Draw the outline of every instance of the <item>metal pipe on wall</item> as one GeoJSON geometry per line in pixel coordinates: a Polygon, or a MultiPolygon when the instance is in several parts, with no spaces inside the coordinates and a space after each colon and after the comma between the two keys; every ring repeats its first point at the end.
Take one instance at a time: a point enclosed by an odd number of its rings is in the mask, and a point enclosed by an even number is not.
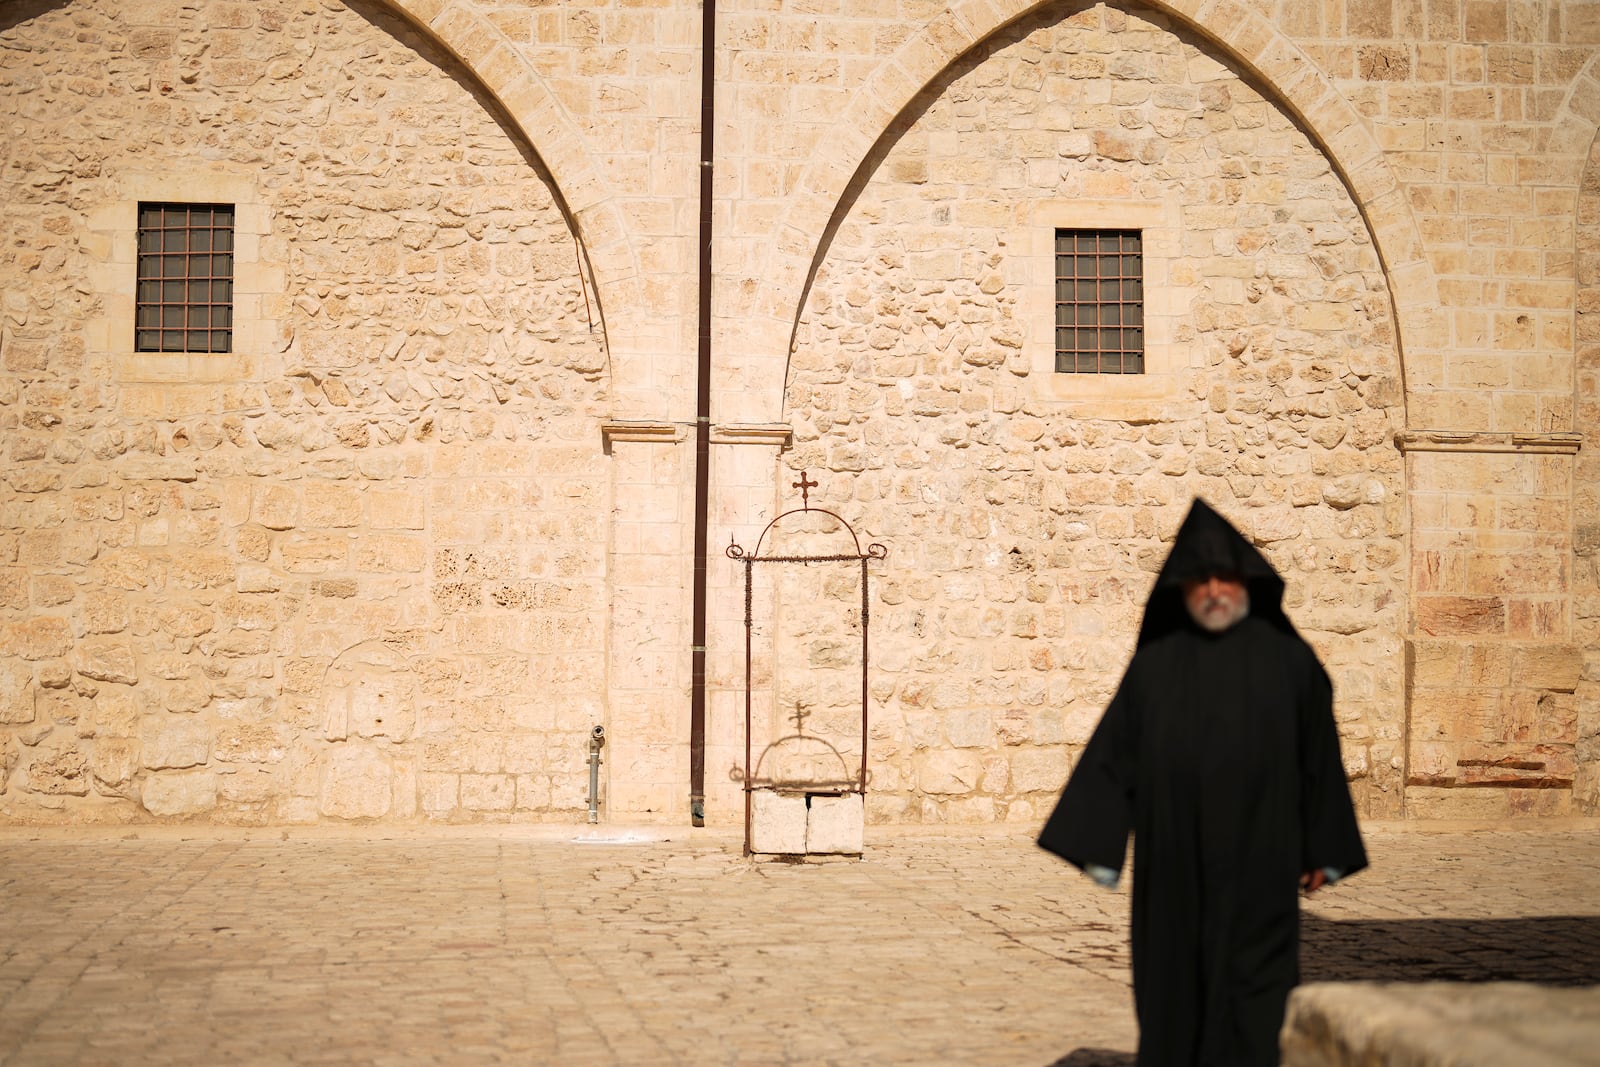
{"type": "Polygon", "coordinates": [[[693,614],[691,647],[690,804],[691,824],[703,827],[706,729],[706,657],[708,582],[707,577],[709,509],[711,386],[711,355],[712,213],[714,124],[715,0],[703,0],[700,165],[699,270],[696,421],[695,425],[695,486],[693,614]]]}

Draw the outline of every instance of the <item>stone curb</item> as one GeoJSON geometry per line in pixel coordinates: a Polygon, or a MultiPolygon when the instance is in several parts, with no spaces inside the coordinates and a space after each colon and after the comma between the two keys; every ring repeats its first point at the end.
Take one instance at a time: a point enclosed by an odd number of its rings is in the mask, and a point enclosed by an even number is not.
{"type": "Polygon", "coordinates": [[[1292,994],[1282,1035],[1283,1067],[1507,1067],[1576,1067],[1600,1063],[1600,988],[1558,989],[1527,983],[1433,983],[1321,983],[1302,986],[1292,994]]]}

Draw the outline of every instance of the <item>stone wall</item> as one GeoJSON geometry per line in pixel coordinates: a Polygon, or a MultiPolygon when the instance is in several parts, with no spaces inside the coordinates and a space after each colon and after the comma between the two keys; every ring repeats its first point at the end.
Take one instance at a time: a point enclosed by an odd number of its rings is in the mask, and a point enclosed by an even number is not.
{"type": "MultiPolygon", "coordinates": [[[[1600,803],[1595,464],[1593,141],[1600,109],[1595,4],[1167,0],[1149,7],[1017,0],[729,0],[718,7],[713,167],[699,164],[699,3],[625,0],[0,0],[0,820],[581,819],[588,727],[605,722],[607,817],[679,821],[688,797],[699,178],[713,179],[708,818],[721,825],[743,810],[742,575],[720,546],[751,542],[810,472],[813,497],[890,550],[872,569],[873,820],[1036,820],[1126,663],[1147,586],[1191,494],[1204,494],[1253,536],[1289,580],[1289,612],[1330,665],[1350,773],[1368,815],[1592,815],[1600,803]],[[238,210],[234,352],[191,356],[132,352],[135,210],[162,199],[231,203],[238,210]],[[1075,225],[1139,228],[1146,239],[1147,373],[1115,379],[1053,372],[1050,234],[1075,225]]],[[[857,586],[819,567],[767,586],[772,616],[754,672],[762,746],[805,724],[844,733],[854,691],[857,586]]]]}
{"type": "Polygon", "coordinates": [[[594,420],[605,401],[606,357],[580,278],[575,243],[538,162],[449,58],[379,7],[336,3],[126,4],[106,1],[46,7],[0,36],[0,109],[7,116],[0,271],[7,280],[0,350],[0,437],[5,441],[0,530],[0,811],[7,820],[185,818],[248,822],[342,818],[575,818],[586,804],[585,733],[603,717],[608,487],[594,420]],[[132,354],[132,206],[141,198],[240,202],[236,350],[215,356],[132,354]]]}
{"type": "Polygon", "coordinates": [[[1398,812],[1405,596],[1404,480],[1391,437],[1400,423],[1399,369],[1383,277],[1357,207],[1306,135],[1203,44],[1159,18],[1096,8],[1064,18],[1037,17],[999,36],[928,92],[907,130],[895,133],[842,221],[812,290],[792,365],[788,399],[797,441],[785,464],[821,473],[820,496],[891,553],[876,582],[873,818],[891,821],[1034,821],[1046,811],[1126,666],[1145,596],[1192,495],[1203,495],[1245,529],[1287,579],[1289,615],[1321,651],[1333,678],[1347,764],[1371,814],[1398,812]],[[1182,352],[1169,394],[1151,399],[1088,376],[1041,371],[1024,352],[1028,275],[1015,225],[1040,201],[1148,202],[1175,199],[1177,242],[1148,256],[1149,290],[1175,285],[1191,295],[1171,343],[1182,352]],[[1071,394],[1079,382],[1098,397],[1090,409],[1071,394]]]}

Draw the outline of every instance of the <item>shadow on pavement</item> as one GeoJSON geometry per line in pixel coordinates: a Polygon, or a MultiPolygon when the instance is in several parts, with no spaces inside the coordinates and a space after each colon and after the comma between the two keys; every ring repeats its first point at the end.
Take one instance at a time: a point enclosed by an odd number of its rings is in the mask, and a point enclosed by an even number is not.
{"type": "Polygon", "coordinates": [[[1301,932],[1301,981],[1511,981],[1570,986],[1600,983],[1600,916],[1565,916],[1495,919],[1327,920],[1303,913],[1301,932]]]}
{"type": "Polygon", "coordinates": [[[1135,1067],[1136,1058],[1134,1053],[1095,1048],[1079,1048],[1053,1063],[1048,1067],[1135,1067]]]}
{"type": "MultiPolygon", "coordinates": [[[[1303,912],[1301,920],[1301,982],[1344,981],[1424,982],[1429,981],[1487,982],[1510,981],[1563,986],[1600,985],[1600,916],[1564,916],[1494,919],[1428,919],[1328,920],[1303,912]]],[[[1135,1067],[1135,1054],[1100,1048],[1078,1048],[1048,1067],[1135,1067]]]]}

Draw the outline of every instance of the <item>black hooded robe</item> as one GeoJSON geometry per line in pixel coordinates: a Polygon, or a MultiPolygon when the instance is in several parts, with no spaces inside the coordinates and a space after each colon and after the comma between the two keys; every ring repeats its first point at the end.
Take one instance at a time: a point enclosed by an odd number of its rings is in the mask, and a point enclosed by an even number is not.
{"type": "Polygon", "coordinates": [[[1129,831],[1134,835],[1131,939],[1135,1003],[1140,1032],[1138,1067],[1278,1067],[1280,1030],[1288,994],[1298,980],[1298,879],[1302,872],[1328,867],[1348,876],[1367,864],[1343,770],[1327,673],[1281,611],[1283,583],[1260,553],[1203,501],[1196,500],[1175,541],[1146,609],[1134,658],[1038,840],[1041,846],[1075,864],[1122,869],[1129,831]],[[1250,615],[1221,634],[1208,634],[1190,621],[1182,600],[1181,582],[1214,573],[1239,575],[1250,590],[1250,615]]]}

